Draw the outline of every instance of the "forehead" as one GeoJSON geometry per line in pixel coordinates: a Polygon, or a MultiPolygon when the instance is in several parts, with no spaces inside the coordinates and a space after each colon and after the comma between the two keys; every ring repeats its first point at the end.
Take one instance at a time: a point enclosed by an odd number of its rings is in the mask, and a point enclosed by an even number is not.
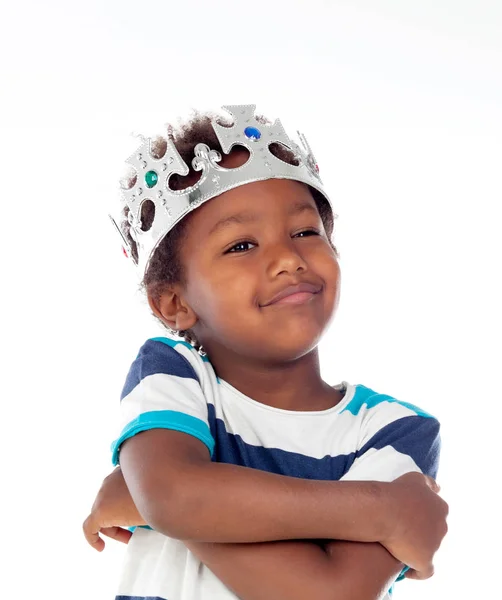
{"type": "Polygon", "coordinates": [[[251,222],[286,219],[303,213],[318,216],[316,203],[308,187],[304,184],[293,180],[277,179],[270,179],[265,181],[253,182],[223,193],[205,203],[190,214],[190,229],[196,230],[198,235],[208,236],[232,223],[251,222]]]}

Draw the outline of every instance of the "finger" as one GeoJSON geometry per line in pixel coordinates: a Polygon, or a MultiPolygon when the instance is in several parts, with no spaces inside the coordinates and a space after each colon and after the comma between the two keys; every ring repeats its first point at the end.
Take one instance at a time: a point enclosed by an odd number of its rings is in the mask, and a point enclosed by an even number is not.
{"type": "Polygon", "coordinates": [[[94,523],[90,514],[84,522],[83,527],[83,532],[86,539],[89,544],[95,549],[100,552],[104,549],[105,543],[103,539],[99,536],[99,529],[94,523]]]}
{"type": "Polygon", "coordinates": [[[434,568],[432,566],[424,571],[417,571],[413,569],[409,569],[405,574],[405,578],[416,580],[425,580],[433,576],[434,572],[434,568]]]}
{"type": "Polygon", "coordinates": [[[109,527],[105,528],[101,528],[100,532],[110,538],[123,543],[127,544],[132,536],[132,532],[126,529],[119,527],[109,527]]]}
{"type": "Polygon", "coordinates": [[[404,577],[408,579],[419,580],[423,579],[422,574],[422,573],[417,571],[413,569],[410,569],[406,572],[404,577]]]}
{"type": "Polygon", "coordinates": [[[439,493],[441,488],[433,478],[429,476],[426,476],[426,482],[429,487],[436,493],[439,493]]]}

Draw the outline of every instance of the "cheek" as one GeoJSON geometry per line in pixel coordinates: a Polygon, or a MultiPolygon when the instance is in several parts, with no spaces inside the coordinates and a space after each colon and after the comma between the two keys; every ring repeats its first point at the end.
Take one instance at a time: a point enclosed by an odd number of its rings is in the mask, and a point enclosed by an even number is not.
{"type": "Polygon", "coordinates": [[[311,266],[318,271],[319,275],[327,281],[336,281],[339,277],[340,269],[337,257],[334,251],[327,242],[320,247],[316,248],[316,251],[312,258],[311,266]]]}
{"type": "Polygon", "coordinates": [[[341,273],[339,264],[334,254],[326,255],[326,257],[320,266],[320,274],[323,278],[325,282],[327,294],[331,302],[336,306],[338,303],[340,291],[341,279],[341,273]]]}
{"type": "Polygon", "coordinates": [[[330,258],[328,266],[327,264],[327,268],[330,274],[330,279],[332,280],[335,285],[339,284],[341,277],[341,273],[338,261],[337,262],[336,258],[330,258]]]}
{"type": "Polygon", "coordinates": [[[239,268],[233,265],[231,269],[216,265],[212,265],[208,270],[201,269],[190,274],[189,294],[192,306],[198,315],[210,315],[214,318],[218,319],[223,316],[232,314],[254,301],[255,288],[251,272],[243,267],[239,268]]]}

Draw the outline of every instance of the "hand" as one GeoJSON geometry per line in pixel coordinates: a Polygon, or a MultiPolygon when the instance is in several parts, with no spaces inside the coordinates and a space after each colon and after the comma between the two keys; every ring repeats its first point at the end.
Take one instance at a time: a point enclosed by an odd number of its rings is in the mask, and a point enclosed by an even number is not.
{"type": "Polygon", "coordinates": [[[392,555],[411,568],[406,574],[406,578],[419,579],[427,579],[434,574],[433,558],[447,532],[446,520],[448,513],[448,505],[438,494],[440,488],[432,478],[418,473],[409,473],[400,477],[390,484],[390,502],[388,515],[391,520],[387,539],[380,541],[392,555]]]}
{"type": "Polygon", "coordinates": [[[128,543],[132,533],[124,528],[146,524],[137,510],[131,497],[120,468],[118,466],[112,473],[105,478],[92,507],[91,512],[83,524],[83,531],[87,541],[92,547],[101,552],[105,546],[104,540],[100,537],[100,533],[123,543],[128,543]]]}

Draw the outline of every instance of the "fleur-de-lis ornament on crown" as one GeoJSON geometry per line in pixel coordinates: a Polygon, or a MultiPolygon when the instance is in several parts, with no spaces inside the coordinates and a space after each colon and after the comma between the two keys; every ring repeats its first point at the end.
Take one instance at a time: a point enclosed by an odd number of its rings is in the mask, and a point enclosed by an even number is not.
{"type": "Polygon", "coordinates": [[[222,154],[202,143],[196,144],[191,167],[196,171],[202,171],[200,179],[193,185],[181,190],[171,190],[168,185],[169,178],[174,174],[185,176],[189,174],[189,168],[180,156],[171,136],[167,138],[166,153],[160,158],[153,157],[151,150],[152,139],[144,139],[137,151],[126,161],[136,172],[135,182],[130,188],[122,189],[122,201],[129,209],[128,217],[131,236],[136,241],[138,260],[134,260],[131,247],[116,220],[110,216],[127,254],[139,268],[141,277],[145,273],[152,255],[158,245],[168,232],[190,212],[205,202],[226,191],[252,182],[275,178],[296,180],[306,184],[320,192],[332,207],[331,202],[322,185],[316,160],[304,136],[298,132],[300,146],[289,138],[279,120],[271,124],[263,124],[255,118],[255,105],[230,105],[221,107],[233,116],[233,124],[229,126],[222,125],[213,120],[212,125],[224,153],[228,155],[234,146],[239,145],[247,149],[250,155],[246,163],[236,168],[225,168],[220,165],[222,154]],[[293,152],[298,164],[289,164],[271,153],[270,145],[279,143],[293,152]],[[154,204],[154,214],[152,224],[148,229],[144,228],[141,220],[142,206],[147,199],[154,204]]]}

